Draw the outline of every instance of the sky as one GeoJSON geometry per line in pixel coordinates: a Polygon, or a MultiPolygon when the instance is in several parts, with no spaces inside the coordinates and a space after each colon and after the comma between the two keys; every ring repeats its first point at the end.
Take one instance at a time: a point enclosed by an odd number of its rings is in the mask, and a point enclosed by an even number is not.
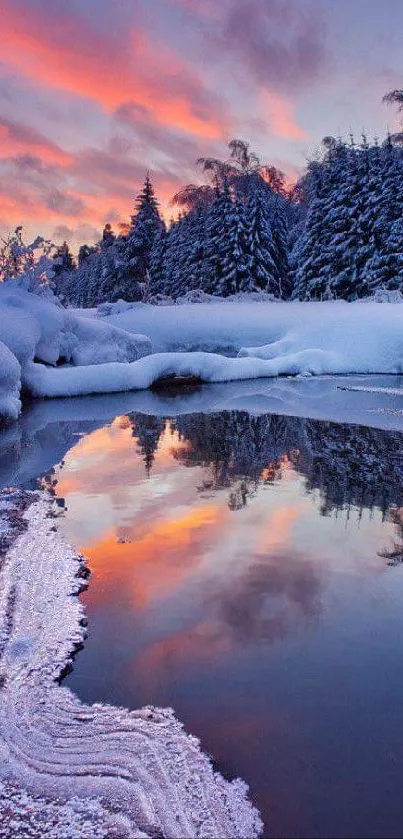
{"type": "Polygon", "coordinates": [[[247,140],[264,162],[281,168],[289,181],[295,181],[325,135],[367,134],[382,137],[388,128],[397,129],[399,122],[394,109],[382,103],[382,95],[389,89],[403,87],[403,3],[399,0],[195,0],[17,0],[0,0],[0,235],[22,223],[27,240],[40,234],[58,241],[67,240],[75,250],[80,244],[97,240],[106,221],[115,227],[128,220],[147,169],[151,172],[165,218],[171,216],[170,198],[184,184],[202,180],[194,161],[201,156],[225,157],[230,138],[247,140]]]}

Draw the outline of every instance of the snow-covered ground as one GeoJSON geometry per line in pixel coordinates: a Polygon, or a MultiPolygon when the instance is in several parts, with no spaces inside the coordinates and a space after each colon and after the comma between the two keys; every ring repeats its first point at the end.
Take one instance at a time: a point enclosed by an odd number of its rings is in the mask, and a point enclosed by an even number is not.
{"type": "Polygon", "coordinates": [[[76,310],[66,311],[46,300],[8,284],[0,290],[0,340],[1,364],[0,379],[0,415],[15,419],[20,408],[19,391],[21,386],[34,396],[57,397],[146,389],[160,379],[175,376],[193,376],[204,382],[240,381],[281,376],[305,376],[329,374],[397,374],[403,371],[403,307],[398,303],[357,302],[295,303],[237,301],[163,306],[116,304],[81,316],[76,310]]]}
{"type": "Polygon", "coordinates": [[[154,352],[199,351],[230,352],[276,361],[280,366],[289,365],[289,372],[293,375],[293,366],[298,365],[297,356],[302,352],[312,353],[306,367],[315,366],[320,373],[393,373],[403,371],[403,307],[399,304],[381,304],[373,302],[347,303],[343,301],[324,303],[263,303],[223,303],[216,305],[201,304],[161,307],[139,305],[133,309],[103,319],[127,331],[144,333],[150,337],[154,352]]]}
{"type": "Polygon", "coordinates": [[[73,595],[80,592],[86,580],[84,560],[69,547],[54,526],[54,511],[50,499],[16,490],[0,493],[0,655],[0,835],[86,839],[90,837],[207,837],[257,837],[262,827],[259,815],[247,798],[247,786],[240,780],[229,782],[215,772],[209,759],[201,752],[198,740],[183,731],[172,710],[147,707],[133,712],[100,704],[86,706],[68,689],[56,683],[84,636],[84,606],[73,595]]]}
{"type": "Polygon", "coordinates": [[[28,292],[10,283],[0,283],[0,416],[15,420],[21,408],[20,397],[21,387],[26,387],[25,372],[30,365],[38,361],[54,366],[61,361],[77,366],[86,365],[90,366],[112,361],[130,362],[150,352],[152,344],[148,338],[123,331],[104,321],[95,318],[81,317],[57,305],[51,300],[28,292]]]}

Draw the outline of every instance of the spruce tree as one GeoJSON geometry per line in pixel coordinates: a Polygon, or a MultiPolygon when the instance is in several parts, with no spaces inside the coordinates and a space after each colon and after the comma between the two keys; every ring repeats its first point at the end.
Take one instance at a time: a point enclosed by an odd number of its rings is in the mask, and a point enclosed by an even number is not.
{"type": "Polygon", "coordinates": [[[164,227],[161,227],[155,238],[150,254],[149,269],[149,292],[151,295],[166,294],[166,256],[168,235],[164,227]]]}
{"type": "Polygon", "coordinates": [[[151,250],[156,236],[164,227],[164,223],[161,218],[158,204],[150,177],[148,172],[143,188],[135,203],[135,212],[131,218],[131,226],[127,236],[122,237],[120,245],[119,273],[122,296],[127,300],[136,299],[133,295],[137,293],[138,284],[145,282],[149,268],[151,250]]]}
{"type": "Polygon", "coordinates": [[[275,247],[271,230],[270,210],[264,195],[261,191],[257,191],[249,198],[246,208],[246,247],[248,255],[248,266],[253,286],[256,290],[263,290],[273,294],[279,298],[281,291],[275,259],[275,247]]]}

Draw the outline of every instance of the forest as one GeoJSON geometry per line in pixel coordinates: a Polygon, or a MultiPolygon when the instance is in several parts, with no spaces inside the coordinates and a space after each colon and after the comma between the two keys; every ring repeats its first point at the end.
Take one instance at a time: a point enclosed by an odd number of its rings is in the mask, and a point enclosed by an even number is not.
{"type": "MultiPolygon", "coordinates": [[[[116,233],[108,222],[98,243],[81,246],[76,260],[66,241],[57,247],[40,239],[25,248],[20,227],[4,244],[0,257],[0,277],[7,280],[25,272],[27,261],[35,262],[37,247],[42,248],[42,259],[35,263],[38,280],[48,282],[63,304],[90,308],[106,301],[169,302],[193,293],[224,297],[257,291],[274,300],[354,300],[372,296],[379,290],[398,292],[403,284],[403,136],[400,132],[370,143],[364,134],[359,142],[326,136],[298,182],[289,187],[281,170],[262,162],[243,139],[229,141],[227,159],[201,158],[196,162],[205,182],[186,185],[173,196],[171,204],[177,215],[166,225],[149,171],[135,203],[131,219],[116,233]]],[[[403,109],[403,92],[392,90],[384,99],[403,109]]]]}

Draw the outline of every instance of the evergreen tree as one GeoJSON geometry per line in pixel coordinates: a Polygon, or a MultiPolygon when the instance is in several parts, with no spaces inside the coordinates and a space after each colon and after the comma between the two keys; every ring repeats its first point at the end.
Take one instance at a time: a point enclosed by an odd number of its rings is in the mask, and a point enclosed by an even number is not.
{"type": "Polygon", "coordinates": [[[222,273],[221,288],[216,289],[218,293],[223,295],[240,292],[248,292],[253,290],[253,279],[251,275],[247,246],[248,242],[246,226],[246,219],[245,204],[236,196],[227,203],[225,222],[226,247],[222,264],[222,273]]]}
{"type": "Polygon", "coordinates": [[[111,226],[108,222],[104,227],[102,236],[101,247],[104,249],[114,244],[116,240],[116,237],[111,226]]]}
{"type": "Polygon", "coordinates": [[[399,254],[399,223],[402,205],[399,197],[402,187],[401,152],[390,144],[390,149],[380,149],[377,143],[370,147],[364,136],[360,148],[351,142],[349,147],[339,141],[330,147],[323,161],[319,176],[317,166],[314,181],[314,197],[309,208],[304,232],[295,249],[298,264],[296,274],[296,294],[302,299],[321,299],[342,298],[350,300],[372,293],[381,282],[389,283],[401,273],[399,254]],[[392,227],[395,239],[389,242],[392,227]]]}
{"type": "Polygon", "coordinates": [[[168,235],[164,227],[161,227],[154,240],[150,254],[149,269],[149,275],[150,279],[149,286],[149,292],[151,295],[166,294],[166,258],[168,235]]]}
{"type": "Polygon", "coordinates": [[[232,203],[228,183],[225,182],[222,190],[217,190],[216,199],[209,209],[206,224],[205,264],[204,269],[204,291],[211,294],[218,294],[222,296],[228,296],[236,292],[235,279],[230,269],[228,261],[228,251],[231,220],[233,220],[232,203]]]}
{"type": "Polygon", "coordinates": [[[276,269],[276,278],[279,290],[279,296],[286,299],[290,297],[292,292],[292,284],[288,254],[289,249],[288,240],[289,227],[285,201],[278,197],[274,200],[274,210],[271,219],[271,232],[273,244],[273,258],[276,269]]]}
{"type": "Polygon", "coordinates": [[[119,256],[117,268],[119,269],[119,284],[122,297],[127,300],[136,299],[138,285],[145,282],[149,268],[151,251],[157,234],[164,228],[164,223],[160,216],[158,204],[149,174],[147,174],[143,188],[135,203],[135,212],[131,218],[131,226],[127,236],[122,236],[119,245],[119,256]]]}
{"type": "Polygon", "coordinates": [[[281,293],[279,278],[275,260],[276,254],[275,244],[272,237],[270,213],[267,201],[260,190],[251,195],[246,206],[247,232],[246,248],[248,253],[249,269],[251,280],[255,289],[267,291],[279,297],[281,293]]]}
{"type": "Polygon", "coordinates": [[[55,276],[57,276],[62,273],[74,270],[75,266],[74,259],[68,244],[65,240],[62,245],[57,246],[53,258],[53,269],[55,276]]]}
{"type": "Polygon", "coordinates": [[[78,265],[81,266],[83,262],[96,252],[96,247],[85,244],[80,246],[78,257],[78,265]]]}
{"type": "Polygon", "coordinates": [[[52,265],[54,277],[53,278],[53,290],[63,303],[68,301],[69,286],[76,267],[74,259],[66,240],[62,245],[56,247],[53,258],[52,265]]]}

